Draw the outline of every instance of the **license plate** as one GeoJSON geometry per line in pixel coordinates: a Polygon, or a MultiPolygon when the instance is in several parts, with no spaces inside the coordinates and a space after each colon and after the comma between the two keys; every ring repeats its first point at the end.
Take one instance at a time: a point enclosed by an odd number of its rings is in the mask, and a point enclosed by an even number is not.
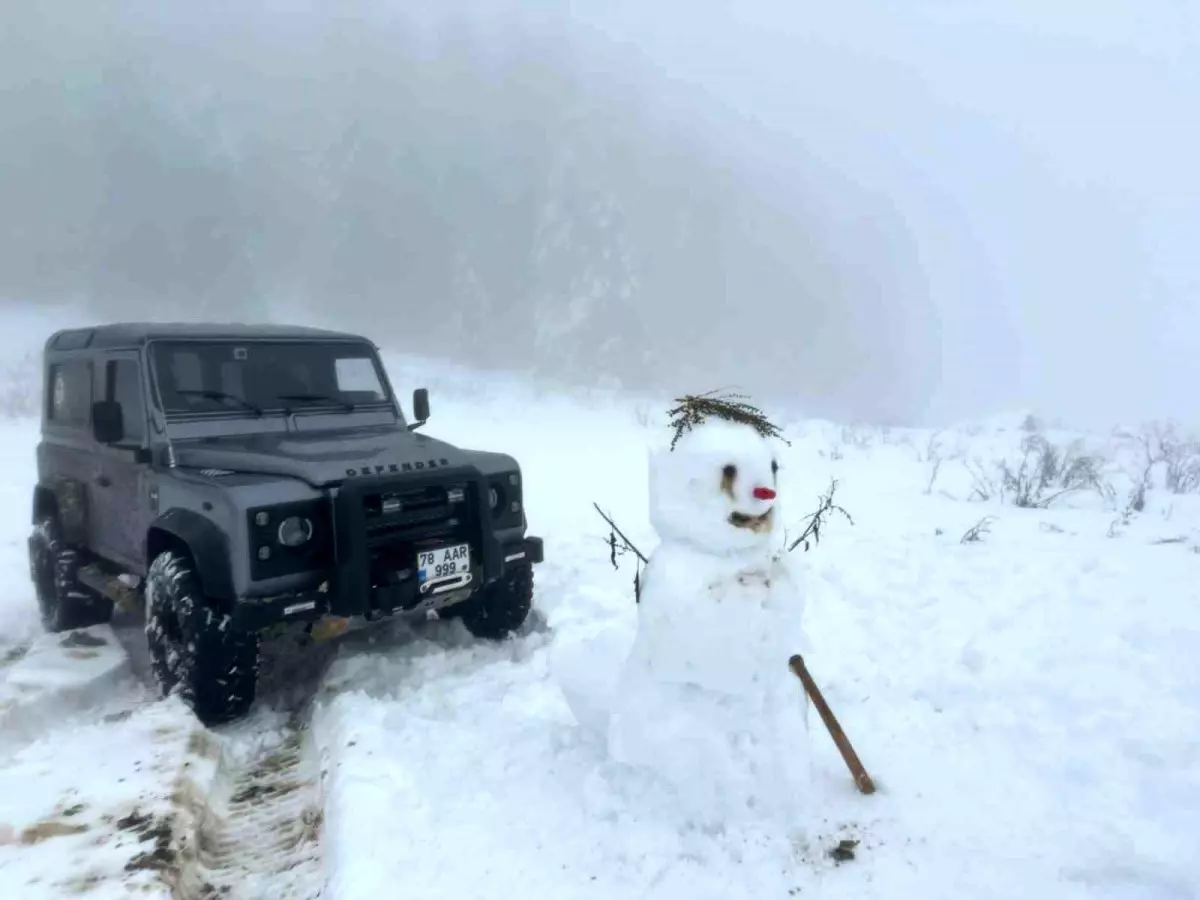
{"type": "Polygon", "coordinates": [[[419,582],[424,583],[459,577],[470,572],[470,544],[464,543],[430,550],[419,551],[417,563],[418,577],[419,582]]]}

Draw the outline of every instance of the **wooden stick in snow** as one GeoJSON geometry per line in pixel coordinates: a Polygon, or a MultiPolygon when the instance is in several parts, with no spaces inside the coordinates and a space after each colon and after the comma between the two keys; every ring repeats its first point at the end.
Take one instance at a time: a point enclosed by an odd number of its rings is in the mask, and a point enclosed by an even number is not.
{"type": "Polygon", "coordinates": [[[848,739],[808,671],[802,657],[798,654],[789,658],[789,666],[795,675],[799,678],[830,733],[860,792],[864,794],[874,794],[875,785],[863,766],[848,739]]]}

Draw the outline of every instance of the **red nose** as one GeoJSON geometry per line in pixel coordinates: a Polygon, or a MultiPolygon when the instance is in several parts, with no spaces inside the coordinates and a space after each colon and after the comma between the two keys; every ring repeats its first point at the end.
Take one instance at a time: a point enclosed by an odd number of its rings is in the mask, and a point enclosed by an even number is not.
{"type": "Polygon", "coordinates": [[[771,500],[776,498],[776,490],[766,487],[756,487],[753,492],[753,496],[757,499],[762,500],[771,500]]]}

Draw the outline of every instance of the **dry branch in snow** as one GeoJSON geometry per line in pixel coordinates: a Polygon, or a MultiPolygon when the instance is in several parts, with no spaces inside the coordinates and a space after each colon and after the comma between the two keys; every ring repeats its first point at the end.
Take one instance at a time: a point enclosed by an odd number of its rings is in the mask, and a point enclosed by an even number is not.
{"type": "Polygon", "coordinates": [[[837,504],[833,500],[837,485],[836,479],[832,479],[828,491],[818,498],[818,509],[805,518],[806,526],[798,538],[787,546],[789,553],[802,543],[806,552],[810,549],[809,538],[815,543],[819,543],[821,530],[826,523],[826,518],[833,512],[840,513],[853,526],[853,519],[846,510],[837,504]]]}
{"type": "Polygon", "coordinates": [[[990,534],[990,528],[991,522],[995,521],[995,517],[991,516],[986,516],[966,531],[960,540],[961,544],[976,542],[981,542],[984,535],[990,534]]]}
{"type": "Polygon", "coordinates": [[[640,575],[642,566],[648,562],[648,558],[630,541],[615,523],[612,517],[601,509],[598,504],[594,503],[594,507],[610,528],[610,534],[606,541],[610,548],[610,560],[615,570],[619,568],[618,557],[630,553],[634,554],[638,561],[635,570],[634,582],[635,596],[635,602],[640,602],[640,575]]]}

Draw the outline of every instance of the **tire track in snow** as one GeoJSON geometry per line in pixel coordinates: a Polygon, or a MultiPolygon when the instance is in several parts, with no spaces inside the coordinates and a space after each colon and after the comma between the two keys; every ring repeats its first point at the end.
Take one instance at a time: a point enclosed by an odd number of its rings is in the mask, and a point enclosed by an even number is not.
{"type": "Polygon", "coordinates": [[[220,748],[206,785],[191,780],[183,795],[192,815],[193,827],[183,836],[176,872],[168,880],[175,900],[269,900],[319,900],[323,891],[320,838],[323,819],[319,774],[304,725],[294,724],[282,729],[278,739],[255,749],[232,746],[228,739],[215,738],[220,748]]]}
{"type": "Polygon", "coordinates": [[[248,720],[206,731],[204,745],[188,762],[176,794],[180,818],[176,862],[165,876],[174,900],[320,900],[324,890],[321,843],[324,819],[319,760],[309,727],[312,698],[329,654],[309,645],[296,660],[272,659],[265,646],[262,670],[264,693],[279,706],[254,713],[248,720]],[[280,681],[272,699],[271,679],[280,681]]]}

